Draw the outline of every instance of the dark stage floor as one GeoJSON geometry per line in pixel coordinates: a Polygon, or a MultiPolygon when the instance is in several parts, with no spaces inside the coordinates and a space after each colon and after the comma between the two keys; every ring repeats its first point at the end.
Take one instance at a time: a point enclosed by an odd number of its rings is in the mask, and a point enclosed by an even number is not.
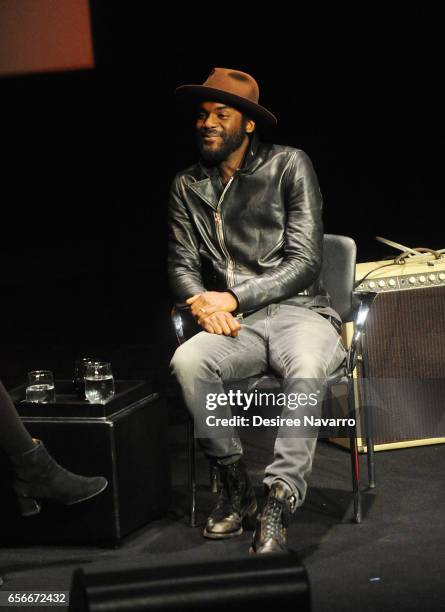
{"type": "MultiPolygon", "coordinates": [[[[377,489],[364,495],[365,517],[361,526],[351,522],[350,466],[348,452],[325,442],[319,442],[307,502],[296,514],[289,531],[289,546],[299,554],[307,570],[311,586],[313,612],[338,610],[363,612],[394,610],[409,611],[445,610],[445,470],[445,444],[377,453],[377,489]]],[[[171,444],[174,494],[172,509],[167,517],[153,522],[125,539],[118,549],[83,547],[25,547],[0,549],[0,566],[4,581],[3,590],[69,590],[73,569],[80,567],[126,568],[143,564],[154,565],[247,556],[251,532],[229,541],[212,542],[201,538],[200,529],[191,529],[188,524],[182,425],[174,425],[171,430],[171,444]]],[[[258,494],[262,495],[261,472],[269,457],[259,443],[249,442],[246,446],[246,460],[252,472],[258,494]]],[[[199,517],[202,523],[214,500],[208,489],[206,463],[199,458],[199,517]]]]}

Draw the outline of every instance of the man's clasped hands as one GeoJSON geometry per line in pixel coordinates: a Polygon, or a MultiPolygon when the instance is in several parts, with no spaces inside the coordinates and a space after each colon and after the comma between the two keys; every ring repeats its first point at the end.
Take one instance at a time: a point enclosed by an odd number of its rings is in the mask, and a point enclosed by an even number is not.
{"type": "Polygon", "coordinates": [[[203,329],[209,333],[236,337],[241,327],[238,319],[234,317],[232,313],[238,306],[237,300],[232,293],[228,292],[207,291],[202,293],[194,295],[187,299],[186,303],[190,305],[191,311],[197,322],[203,329]]]}

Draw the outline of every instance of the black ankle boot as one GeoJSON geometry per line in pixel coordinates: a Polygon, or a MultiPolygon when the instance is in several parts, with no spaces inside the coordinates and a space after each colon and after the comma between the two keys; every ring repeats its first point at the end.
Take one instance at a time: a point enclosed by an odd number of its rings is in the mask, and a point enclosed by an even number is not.
{"type": "Polygon", "coordinates": [[[37,499],[50,499],[68,505],[75,504],[91,498],[100,493],[106,488],[108,483],[104,477],[86,477],[75,474],[61,467],[50,455],[41,441],[36,440],[34,448],[20,455],[15,455],[10,458],[16,475],[14,483],[14,488],[22,516],[30,516],[38,513],[41,509],[37,499]]]}
{"type": "Polygon", "coordinates": [[[228,465],[219,464],[219,468],[222,485],[217,505],[209,517],[203,533],[204,536],[211,539],[219,539],[230,538],[242,534],[243,530],[242,523],[244,518],[248,516],[253,517],[257,510],[257,505],[254,491],[249,478],[244,462],[240,459],[235,463],[228,465]]]}
{"type": "Polygon", "coordinates": [[[296,505],[296,498],[292,493],[289,487],[283,482],[277,481],[272,484],[267,500],[262,512],[259,516],[250,551],[252,553],[273,553],[286,552],[287,528],[291,514],[294,510],[296,505]]]}

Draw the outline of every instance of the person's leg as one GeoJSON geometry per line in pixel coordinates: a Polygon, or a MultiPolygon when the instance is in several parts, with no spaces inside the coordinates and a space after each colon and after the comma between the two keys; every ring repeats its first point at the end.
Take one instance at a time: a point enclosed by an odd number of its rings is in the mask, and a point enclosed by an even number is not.
{"type": "MultiPolygon", "coordinates": [[[[317,404],[309,410],[304,405],[291,410],[289,399],[281,413],[281,417],[294,419],[300,417],[304,424],[304,415],[319,416],[325,388],[326,377],[340,366],[345,357],[345,352],[340,337],[330,322],[317,313],[305,308],[286,305],[276,305],[270,316],[269,327],[269,359],[270,367],[283,378],[283,393],[290,394],[302,393],[304,398],[317,397],[317,404]]],[[[264,483],[269,489],[268,497],[257,524],[252,543],[251,551],[257,553],[276,553],[286,549],[287,526],[291,515],[304,500],[307,488],[306,480],[311,470],[317,439],[317,428],[307,428],[305,433],[304,428],[280,428],[274,446],[274,458],[271,464],[266,467],[264,483]]]]}
{"type": "Polygon", "coordinates": [[[47,451],[43,443],[39,440],[34,440],[29,434],[23,424],[8,393],[0,381],[0,449],[6,453],[10,460],[15,474],[14,489],[22,516],[30,516],[36,514],[40,511],[40,506],[37,500],[44,499],[52,499],[67,505],[78,503],[95,496],[104,490],[108,484],[106,479],[102,477],[86,477],[74,474],[60,466],[47,451]]]}
{"type": "Polygon", "coordinates": [[[0,449],[4,451],[9,456],[23,453],[33,448],[34,444],[32,438],[24,426],[9,395],[0,380],[0,449]]]}
{"type": "MultiPolygon", "coordinates": [[[[225,393],[224,382],[242,380],[258,375],[267,369],[267,355],[264,337],[265,317],[266,311],[253,315],[245,320],[236,338],[210,333],[203,331],[192,337],[177,349],[170,363],[171,371],[180,385],[185,403],[195,423],[195,430],[199,437],[200,430],[207,431],[203,426],[206,416],[213,414],[206,409],[206,397],[209,393],[216,394],[225,393]]],[[[206,455],[226,464],[235,463],[242,455],[242,449],[238,436],[224,437],[224,431],[215,428],[214,436],[208,438],[200,437],[200,442],[206,455]]],[[[231,414],[230,406],[218,409],[217,416],[223,418],[229,418],[231,414]]]]}
{"type": "MultiPolygon", "coordinates": [[[[315,394],[318,399],[316,407],[310,410],[312,416],[321,416],[321,407],[325,389],[326,378],[341,365],[346,353],[340,336],[329,321],[310,309],[288,305],[280,305],[271,317],[269,325],[269,353],[270,365],[284,380],[283,390],[287,393],[298,392],[306,395],[315,394]]],[[[288,485],[297,499],[297,507],[303,503],[307,488],[306,478],[310,473],[317,440],[316,428],[308,428],[310,435],[304,437],[304,428],[284,429],[279,431],[275,442],[273,462],[266,468],[264,483],[269,487],[275,480],[282,480],[288,485]]],[[[305,408],[293,410],[285,407],[281,416],[293,418],[309,413],[305,408]]]]}
{"type": "MultiPolygon", "coordinates": [[[[211,432],[203,426],[207,416],[214,413],[207,411],[206,404],[210,392],[213,398],[226,392],[223,382],[242,380],[264,372],[267,366],[267,358],[264,338],[265,312],[251,317],[243,324],[237,337],[235,338],[201,332],[178,348],[171,362],[171,370],[181,386],[185,403],[195,422],[195,431],[208,458],[218,463],[222,486],[216,506],[208,518],[203,533],[205,537],[212,539],[230,538],[239,535],[243,532],[242,522],[245,516],[255,516],[257,509],[255,494],[242,459],[242,447],[235,430],[223,428],[211,432]]],[[[231,407],[227,405],[217,410],[217,418],[231,418],[231,407]]]]}

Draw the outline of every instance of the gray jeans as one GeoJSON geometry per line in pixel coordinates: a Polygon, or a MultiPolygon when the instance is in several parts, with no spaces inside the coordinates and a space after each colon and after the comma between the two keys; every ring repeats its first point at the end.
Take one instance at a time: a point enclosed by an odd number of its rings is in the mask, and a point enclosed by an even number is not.
{"type": "MultiPolygon", "coordinates": [[[[345,351],[340,337],[330,322],[316,312],[304,307],[280,304],[272,304],[243,319],[241,329],[236,338],[203,332],[197,334],[178,348],[171,361],[171,370],[181,386],[185,403],[195,421],[204,417],[205,405],[197,398],[196,383],[198,379],[211,382],[217,390],[224,394],[223,382],[244,379],[257,376],[271,369],[282,379],[304,380],[306,393],[315,392],[331,373],[340,366],[345,357],[345,351]]],[[[270,487],[275,480],[282,480],[288,484],[298,499],[298,506],[303,503],[307,488],[306,480],[311,470],[317,440],[316,436],[300,437],[280,435],[279,430],[274,445],[274,460],[265,469],[264,484],[270,487]]],[[[207,456],[218,459],[224,463],[231,463],[239,459],[242,454],[241,444],[238,437],[201,438],[201,444],[207,456]]],[[[284,407],[281,417],[288,416],[290,412],[284,407]]]]}

